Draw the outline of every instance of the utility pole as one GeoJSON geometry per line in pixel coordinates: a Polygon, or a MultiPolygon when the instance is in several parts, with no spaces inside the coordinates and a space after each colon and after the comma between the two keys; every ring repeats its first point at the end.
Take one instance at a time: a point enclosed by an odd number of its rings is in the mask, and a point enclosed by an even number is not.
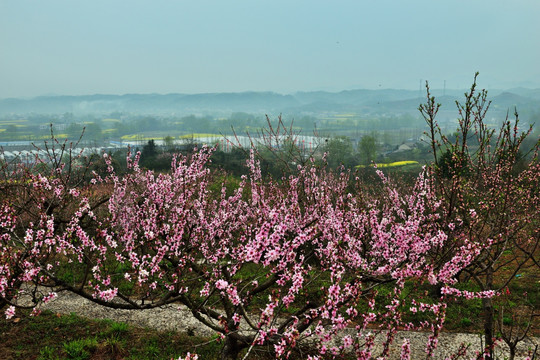
{"type": "Polygon", "coordinates": [[[445,96],[446,90],[446,80],[444,80],[443,92],[443,96],[445,96]]]}

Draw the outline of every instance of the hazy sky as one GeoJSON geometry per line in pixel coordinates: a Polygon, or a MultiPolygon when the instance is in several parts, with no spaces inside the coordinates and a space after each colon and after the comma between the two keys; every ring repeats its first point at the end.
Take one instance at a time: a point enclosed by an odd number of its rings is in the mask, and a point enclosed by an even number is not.
{"type": "Polygon", "coordinates": [[[540,87],[540,0],[354,0],[349,1],[295,0],[174,0],[85,0],[0,0],[0,98],[60,94],[72,95],[87,94],[236,92],[249,90],[288,93],[307,90],[340,90],[356,88],[396,88],[419,89],[420,79],[429,80],[434,88],[442,88],[445,80],[447,88],[466,88],[470,83],[475,71],[480,71],[480,86],[486,88],[507,88],[515,86],[540,87]]]}

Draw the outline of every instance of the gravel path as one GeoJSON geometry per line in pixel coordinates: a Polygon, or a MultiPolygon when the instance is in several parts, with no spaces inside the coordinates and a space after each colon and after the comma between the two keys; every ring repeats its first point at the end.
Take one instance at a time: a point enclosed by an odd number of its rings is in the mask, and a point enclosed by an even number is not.
{"type": "MultiPolygon", "coordinates": [[[[137,326],[146,327],[162,330],[188,331],[196,335],[211,336],[214,332],[205,327],[192,317],[191,313],[185,308],[171,305],[149,310],[117,310],[100,306],[71,293],[62,293],[54,300],[43,306],[42,309],[47,309],[57,313],[68,314],[72,312],[89,318],[104,319],[112,319],[116,321],[129,323],[137,326]]],[[[471,351],[480,349],[481,339],[479,335],[462,333],[444,333],[439,336],[439,343],[434,359],[443,359],[456,351],[461,343],[470,344],[471,351]]],[[[417,359],[422,358],[428,334],[419,332],[411,332],[399,331],[394,346],[391,350],[392,359],[398,359],[401,345],[404,339],[408,338],[411,343],[411,359],[417,359]]],[[[529,350],[538,346],[540,352],[540,338],[531,338],[520,343],[517,359],[525,359],[529,350]]],[[[497,350],[498,359],[505,359],[508,355],[506,344],[502,344],[497,350]]]]}

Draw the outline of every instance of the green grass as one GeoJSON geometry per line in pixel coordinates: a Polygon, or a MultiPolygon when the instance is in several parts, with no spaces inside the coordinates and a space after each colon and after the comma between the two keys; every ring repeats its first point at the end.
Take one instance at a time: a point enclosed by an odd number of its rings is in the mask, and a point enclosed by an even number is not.
{"type": "Polygon", "coordinates": [[[154,330],[140,328],[123,323],[106,320],[90,320],[73,314],[67,315],[59,315],[47,311],[37,317],[31,317],[24,313],[16,321],[0,319],[0,359],[36,359],[40,360],[73,359],[175,359],[189,352],[197,352],[202,359],[218,359],[220,355],[221,344],[213,338],[204,338],[176,332],[161,332],[154,330]]]}
{"type": "Polygon", "coordinates": [[[63,346],[65,352],[68,358],[73,359],[85,360],[90,358],[91,353],[94,353],[98,346],[98,340],[95,338],[81,338],[83,339],[74,340],[64,343],[63,346]]]}

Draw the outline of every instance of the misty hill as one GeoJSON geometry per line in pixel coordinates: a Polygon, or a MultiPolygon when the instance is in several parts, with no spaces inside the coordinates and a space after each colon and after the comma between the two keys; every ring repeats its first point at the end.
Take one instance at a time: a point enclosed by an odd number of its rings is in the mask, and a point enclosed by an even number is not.
{"type": "Polygon", "coordinates": [[[234,111],[261,112],[298,106],[298,102],[292,95],[284,95],[268,92],[246,92],[242,93],[216,93],[187,95],[189,94],[168,94],[164,95],[154,94],[101,95],[77,96],[44,96],[31,99],[6,99],[0,100],[0,114],[22,114],[35,113],[60,114],[68,112],[75,113],[108,113],[116,111],[132,113],[146,113],[150,114],[171,113],[182,113],[189,114],[203,111],[207,112],[234,111]]]}
{"type": "Polygon", "coordinates": [[[511,93],[530,98],[538,100],[540,100],[540,88],[532,89],[525,88],[521,87],[517,88],[513,88],[506,91],[510,93],[511,93]]]}
{"type": "Polygon", "coordinates": [[[518,95],[514,93],[508,92],[504,92],[500,94],[491,98],[492,104],[498,107],[509,108],[527,106],[534,100],[528,97],[518,95]]]}
{"type": "MultiPolygon", "coordinates": [[[[413,98],[402,100],[389,101],[377,103],[378,107],[382,109],[383,108],[390,112],[403,112],[407,111],[411,109],[417,110],[420,104],[426,102],[426,97],[416,97],[413,98]]],[[[437,103],[441,104],[442,108],[452,107],[455,108],[455,101],[459,99],[458,97],[454,96],[444,95],[446,96],[438,96],[436,99],[437,103]]]]}
{"type": "Polygon", "coordinates": [[[319,92],[297,92],[294,97],[304,104],[322,102],[338,104],[353,104],[364,105],[369,103],[399,100],[418,97],[418,91],[389,89],[379,90],[362,90],[349,90],[336,93],[317,91],[319,92]]]}
{"type": "MultiPolygon", "coordinates": [[[[336,92],[315,91],[311,92],[300,92],[290,95],[285,95],[269,92],[218,93],[196,94],[137,94],[115,95],[57,96],[45,96],[28,99],[0,99],[0,115],[49,114],[60,114],[67,113],[80,114],[120,112],[146,114],[170,114],[185,115],[201,113],[225,114],[235,112],[244,112],[264,114],[281,113],[288,114],[310,112],[314,113],[329,112],[386,113],[417,113],[418,104],[425,102],[425,92],[418,90],[380,89],[382,90],[351,90],[336,92]]],[[[515,92],[489,91],[489,97],[493,102],[494,107],[502,110],[515,107],[532,109],[539,108],[540,89],[533,90],[516,87],[515,92]]],[[[437,101],[443,104],[444,109],[455,110],[455,100],[463,100],[463,90],[452,90],[440,90],[433,90],[431,94],[437,97],[437,101]]]]}

